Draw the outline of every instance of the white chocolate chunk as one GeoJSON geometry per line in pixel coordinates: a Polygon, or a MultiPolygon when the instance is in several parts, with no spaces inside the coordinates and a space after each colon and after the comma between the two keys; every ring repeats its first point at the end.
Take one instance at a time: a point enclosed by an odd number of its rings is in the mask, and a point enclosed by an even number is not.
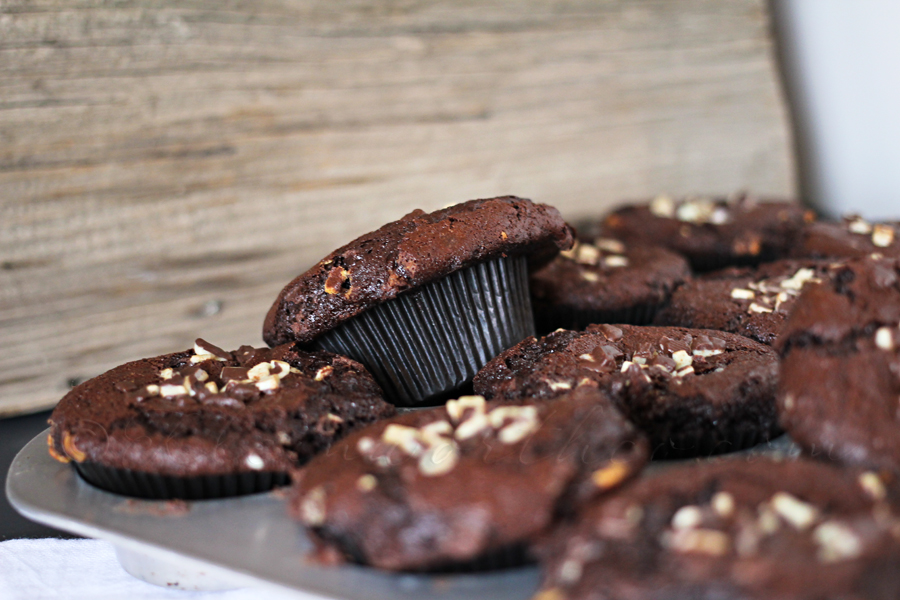
{"type": "Polygon", "coordinates": [[[726,533],[720,531],[708,529],[685,529],[676,532],[669,538],[668,545],[678,552],[704,554],[714,556],[722,556],[729,552],[731,545],[730,539],[726,533]]]}
{"type": "Polygon", "coordinates": [[[192,356],[191,355],[190,360],[191,364],[197,364],[209,360],[215,360],[222,361],[226,360],[211,354],[196,354],[192,356]]]}
{"type": "Polygon", "coordinates": [[[675,216],[675,203],[669,196],[663,195],[659,195],[651,201],[649,208],[651,213],[658,217],[671,218],[675,216]]]}
{"type": "Polygon", "coordinates": [[[268,362],[262,362],[249,369],[248,374],[249,381],[255,382],[259,381],[270,376],[270,366],[268,362]]]}
{"type": "Polygon", "coordinates": [[[703,350],[695,350],[691,353],[695,356],[702,357],[707,357],[719,355],[724,353],[724,349],[705,349],[703,350]]]}
{"type": "Polygon", "coordinates": [[[264,468],[265,464],[264,460],[260,456],[252,453],[248,454],[244,461],[247,467],[253,470],[260,470],[264,468]]]}
{"type": "Polygon", "coordinates": [[[610,238],[600,238],[595,241],[595,245],[606,252],[614,254],[625,254],[625,246],[621,241],[610,238]]]}
{"type": "Polygon", "coordinates": [[[727,492],[718,492],[713,497],[711,501],[711,505],[714,511],[721,517],[726,518],[730,517],[734,513],[735,507],[735,501],[733,496],[727,492]]]}
{"type": "Polygon", "coordinates": [[[772,507],[776,513],[798,530],[803,530],[808,528],[818,519],[819,511],[812,505],[802,501],[787,492],[777,492],[771,499],[772,507]]]}
{"type": "Polygon", "coordinates": [[[674,515],[671,522],[673,528],[677,530],[682,529],[692,529],[698,527],[702,522],[702,512],[700,508],[693,505],[688,505],[680,508],[674,515]]]}
{"type": "Polygon", "coordinates": [[[167,397],[171,397],[175,396],[188,394],[188,390],[187,390],[184,385],[162,384],[164,385],[159,386],[159,392],[161,396],[167,397]]]}
{"type": "Polygon", "coordinates": [[[357,479],[356,485],[357,489],[363,492],[368,492],[373,490],[377,485],[377,481],[376,477],[370,474],[364,474],[357,479]]]}
{"type": "Polygon", "coordinates": [[[455,422],[459,420],[466,409],[470,408],[478,412],[485,412],[485,398],[482,396],[471,395],[469,396],[463,396],[455,400],[451,400],[446,403],[445,408],[451,419],[455,422]]]}
{"type": "Polygon", "coordinates": [[[432,477],[442,475],[448,473],[455,467],[459,460],[459,451],[454,442],[447,442],[440,445],[430,447],[420,458],[418,464],[419,471],[423,476],[432,477]]]}
{"type": "Polygon", "coordinates": [[[300,516],[302,521],[309,526],[317,526],[321,525],[325,522],[326,512],[326,494],[323,486],[318,486],[309,492],[302,501],[300,507],[300,516]]]}
{"type": "Polygon", "coordinates": [[[601,254],[598,248],[590,244],[579,244],[577,248],[575,260],[581,264],[593,265],[597,264],[601,254]]]}
{"type": "Polygon", "coordinates": [[[514,421],[499,431],[498,436],[499,441],[504,444],[513,444],[520,441],[539,428],[539,423],[535,420],[524,419],[514,421]]]}
{"type": "Polygon", "coordinates": [[[334,368],[330,365],[322,367],[318,369],[314,377],[314,381],[322,381],[333,373],[334,368]]]}
{"type": "Polygon", "coordinates": [[[693,361],[693,357],[687,352],[683,350],[678,350],[672,354],[672,358],[676,364],[676,370],[680,370],[686,367],[691,366],[693,361]]]}
{"type": "Polygon", "coordinates": [[[887,327],[881,327],[876,331],[875,338],[875,343],[877,347],[883,350],[890,351],[894,350],[895,346],[893,333],[891,329],[887,327]]]}
{"type": "Polygon", "coordinates": [[[858,234],[865,235],[869,234],[872,230],[872,226],[868,222],[861,218],[858,218],[848,224],[847,227],[850,232],[858,234]]]}
{"type": "Polygon", "coordinates": [[[859,475],[858,480],[860,486],[870,497],[876,500],[883,500],[886,496],[886,490],[883,483],[877,474],[868,471],[859,475]]]}
{"type": "Polygon", "coordinates": [[[611,268],[618,268],[627,267],[629,264],[628,258],[624,256],[616,255],[605,257],[604,261],[604,265],[611,268]]]}
{"type": "Polygon", "coordinates": [[[454,435],[455,438],[461,441],[472,437],[489,428],[490,424],[486,415],[481,412],[475,412],[458,425],[454,435]]]}
{"type": "Polygon", "coordinates": [[[784,280],[779,284],[781,288],[799,291],[807,282],[819,282],[820,280],[815,277],[815,272],[813,269],[805,268],[800,268],[792,277],[784,280]]]}
{"type": "Polygon", "coordinates": [[[382,434],[382,441],[395,446],[399,447],[402,451],[411,456],[420,456],[423,450],[423,445],[419,440],[419,431],[415,428],[391,423],[387,426],[382,434]]]}
{"type": "Polygon", "coordinates": [[[690,365],[686,367],[677,371],[675,374],[678,377],[684,377],[687,375],[695,373],[695,369],[690,365]]]}
{"type": "Polygon", "coordinates": [[[359,453],[365,454],[369,453],[373,448],[374,450],[375,442],[371,437],[363,437],[358,440],[356,448],[359,453]]]}
{"type": "Polygon", "coordinates": [[[503,406],[493,409],[488,415],[491,426],[496,429],[500,428],[509,420],[518,420],[537,421],[537,410],[535,406],[531,405],[525,406],[503,406]]]}
{"type": "Polygon", "coordinates": [[[756,303],[751,303],[748,309],[749,312],[758,313],[772,313],[773,309],[762,306],[756,303]]]}
{"type": "Polygon", "coordinates": [[[254,385],[261,391],[272,391],[277,390],[280,386],[280,379],[276,376],[269,376],[256,381],[255,380],[254,385]]]}
{"type": "Polygon", "coordinates": [[[819,546],[817,557],[821,562],[830,563],[857,558],[862,552],[862,541],[849,526],[835,521],[830,521],[820,524],[813,532],[813,538],[819,546]]]}
{"type": "Polygon", "coordinates": [[[739,288],[731,289],[731,298],[738,299],[751,300],[755,298],[755,293],[751,290],[739,288]]]}
{"type": "Polygon", "coordinates": [[[890,246],[894,240],[894,231],[890,226],[882,225],[875,225],[871,236],[872,242],[875,246],[882,248],[890,246]]]}

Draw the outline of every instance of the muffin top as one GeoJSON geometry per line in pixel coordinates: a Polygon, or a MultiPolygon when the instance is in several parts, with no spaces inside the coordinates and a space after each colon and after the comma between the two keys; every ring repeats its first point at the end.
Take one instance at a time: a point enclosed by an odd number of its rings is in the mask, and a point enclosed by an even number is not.
{"type": "Polygon", "coordinates": [[[528,255],[535,265],[542,264],[573,245],[573,230],[564,222],[555,208],[516,197],[508,196],[490,199],[473,200],[430,213],[417,210],[334,251],[312,268],[289,283],[282,291],[266,316],[263,331],[264,340],[271,346],[292,341],[309,342],[348,319],[403,292],[429,283],[461,269],[502,256],[528,255]]]}
{"type": "Polygon", "coordinates": [[[467,396],[448,402],[445,407],[410,412],[373,425],[347,437],[294,475],[295,484],[290,503],[292,513],[344,559],[394,570],[416,570],[469,561],[498,550],[528,542],[562,514],[570,513],[575,506],[612,489],[637,474],[648,458],[647,442],[596,387],[577,390],[553,403],[512,405],[485,402],[481,396],[467,396]]]}
{"type": "Polygon", "coordinates": [[[800,297],[779,338],[782,358],[778,400],[782,423],[793,439],[808,453],[847,464],[900,472],[900,411],[897,406],[900,395],[900,259],[855,259],[837,271],[833,280],[809,289],[800,297]]]}
{"type": "Polygon", "coordinates": [[[828,598],[887,600],[900,595],[896,566],[900,551],[897,528],[895,483],[872,472],[838,468],[808,460],[782,461],[758,457],[751,462],[743,457],[695,465],[683,465],[632,483],[584,510],[575,524],[559,529],[542,548],[545,570],[543,591],[535,597],[562,600],[605,598],[612,600],[671,600],[687,598],[730,600],[774,599],[817,600],[828,598]]]}
{"type": "Polygon", "coordinates": [[[843,266],[833,270],[831,278],[818,285],[809,286],[801,295],[783,328],[777,346],[784,356],[795,346],[847,342],[856,337],[866,337],[880,326],[894,326],[900,323],[900,258],[882,258],[849,259],[843,266]]]}
{"type": "Polygon", "coordinates": [[[496,357],[477,374],[473,382],[475,391],[491,399],[514,400],[525,398],[551,400],[582,385],[596,385],[608,392],[618,407],[650,437],[656,457],[690,456],[734,450],[771,437],[779,432],[775,410],[775,388],[777,377],[777,356],[772,349],[742,336],[725,332],[673,327],[650,327],[600,324],[580,332],[560,330],[539,339],[531,337],[496,357]]]}
{"type": "Polygon", "coordinates": [[[670,302],[656,317],[655,324],[714,329],[740,334],[765,344],[772,344],[801,292],[806,286],[826,279],[841,264],[820,260],[795,260],[787,259],[763,264],[758,267],[733,267],[706,274],[679,287],[672,295],[670,302]]]}
{"type": "Polygon", "coordinates": [[[659,196],[649,203],[624,206],[611,213],[605,218],[601,227],[602,234],[629,242],[664,246],[685,256],[695,270],[706,271],[733,265],[750,265],[782,258],[786,255],[803,223],[814,219],[814,214],[795,203],[783,201],[762,201],[748,195],[742,195],[735,198],[692,198],[674,200],[666,196],[659,196]]]}
{"type": "Polygon", "coordinates": [[[791,251],[791,256],[815,258],[865,257],[876,252],[885,256],[900,257],[900,222],[871,223],[857,216],[847,216],[840,223],[824,222],[816,222],[808,224],[802,229],[795,247],[791,251]]]}
{"type": "Polygon", "coordinates": [[[382,399],[379,387],[359,363],[328,352],[305,352],[290,345],[261,349],[244,346],[231,353],[199,339],[192,350],[126,363],[77,386],[62,399],[51,416],[50,452],[57,460],[95,463],[110,467],[181,477],[260,471],[286,472],[289,468],[303,462],[348,431],[379,418],[393,415],[396,410],[382,399]]]}
{"type": "Polygon", "coordinates": [[[638,305],[655,305],[664,302],[675,287],[690,277],[690,269],[683,257],[658,246],[646,246],[642,244],[627,244],[611,238],[599,238],[594,240],[578,241],[572,249],[563,253],[531,276],[531,285],[537,311],[544,307],[564,307],[579,310],[611,311],[638,305]]]}

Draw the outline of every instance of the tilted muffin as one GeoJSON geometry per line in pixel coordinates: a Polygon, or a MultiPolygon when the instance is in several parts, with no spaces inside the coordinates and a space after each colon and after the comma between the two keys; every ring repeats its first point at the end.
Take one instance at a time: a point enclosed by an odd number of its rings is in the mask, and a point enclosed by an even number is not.
{"type": "Polygon", "coordinates": [[[528,293],[527,266],[541,264],[573,244],[573,231],[552,207],[513,197],[468,201],[430,214],[417,210],[332,252],[315,266],[289,283],[282,291],[266,317],[263,336],[268,345],[297,341],[352,357],[365,365],[374,375],[390,401],[406,406],[440,401],[470,383],[472,376],[489,359],[533,332],[533,317],[528,293]]]}
{"type": "Polygon", "coordinates": [[[291,511],[325,547],[320,555],[392,570],[431,570],[511,566],[522,560],[522,549],[537,535],[576,506],[621,484],[643,468],[648,453],[647,440],[634,429],[596,388],[581,388],[553,404],[487,404],[481,396],[469,396],[447,402],[445,407],[413,411],[355,432],[309,463],[296,477],[290,500],[291,511]]]}
{"type": "Polygon", "coordinates": [[[127,363],[77,386],[62,399],[50,417],[49,452],[56,459],[73,464],[86,480],[111,491],[149,498],[210,498],[262,491],[287,482],[287,471],[324,449],[349,431],[395,413],[393,406],[385,402],[376,383],[361,365],[347,358],[324,352],[307,353],[289,344],[263,350],[244,346],[231,353],[199,339],[192,350],[127,363]]]}
{"type": "Polygon", "coordinates": [[[900,548],[895,489],[875,473],[837,468],[808,460],[782,461],[758,457],[753,462],[737,458],[680,466],[634,482],[590,505],[573,524],[558,529],[539,549],[544,572],[542,587],[533,600],[714,600],[890,600],[900,597],[900,580],[897,576],[900,548]]]}
{"type": "Polygon", "coordinates": [[[730,266],[753,265],[785,257],[794,243],[797,234],[805,222],[811,222],[815,217],[813,213],[792,202],[759,200],[744,193],[732,199],[689,198],[677,201],[665,196],[660,196],[645,204],[626,205],[610,213],[603,221],[601,228],[602,235],[636,244],[661,245],[685,256],[695,271],[707,271],[730,266]]]}
{"type": "Polygon", "coordinates": [[[479,372],[474,381],[474,391],[490,399],[513,401],[522,399],[551,400],[582,385],[598,385],[609,394],[624,414],[650,436],[655,458],[697,456],[742,449],[772,438],[780,433],[775,406],[775,391],[777,380],[777,357],[772,349],[739,335],[710,330],[604,324],[590,326],[583,332],[560,330],[539,339],[529,338],[495,358],[479,372]]]}
{"type": "Polygon", "coordinates": [[[538,332],[546,333],[558,328],[581,329],[592,323],[624,323],[640,325],[652,322],[657,310],[667,302],[673,290],[691,276],[689,266],[682,257],[661,247],[627,244],[608,238],[599,238],[594,240],[578,241],[571,250],[564,252],[547,265],[531,275],[531,292],[538,332]]]}
{"type": "Polygon", "coordinates": [[[802,260],[782,260],[763,264],[758,267],[730,268],[706,274],[682,285],[673,293],[669,304],[657,314],[654,324],[723,330],[743,335],[761,343],[772,345],[804,286],[827,279],[842,264],[828,261],[802,260]]]}
{"type": "Polygon", "coordinates": [[[776,344],[782,356],[778,401],[783,426],[807,453],[848,464],[900,472],[900,287],[900,259],[852,259],[829,280],[803,291],[776,344]]]}

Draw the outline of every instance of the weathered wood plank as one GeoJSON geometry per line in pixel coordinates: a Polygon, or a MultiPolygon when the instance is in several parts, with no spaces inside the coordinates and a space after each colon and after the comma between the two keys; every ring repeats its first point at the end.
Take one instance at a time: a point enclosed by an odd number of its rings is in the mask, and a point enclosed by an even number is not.
{"type": "Polygon", "coordinates": [[[435,2],[334,0],[230,2],[158,0],[111,1],[7,0],[0,4],[0,337],[0,414],[51,406],[71,384],[124,361],[187,347],[198,334],[224,346],[259,342],[262,316],[282,284],[336,246],[416,207],[432,209],[463,199],[513,193],[555,204],[570,218],[599,212],[618,199],[658,193],[728,192],[741,187],[782,195],[795,189],[785,110],[777,84],[763,0],[652,0],[435,2]]]}

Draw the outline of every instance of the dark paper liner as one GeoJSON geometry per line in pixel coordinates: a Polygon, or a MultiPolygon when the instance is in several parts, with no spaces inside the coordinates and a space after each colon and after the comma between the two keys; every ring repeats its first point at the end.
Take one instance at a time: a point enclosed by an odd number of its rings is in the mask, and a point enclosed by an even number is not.
{"type": "Polygon", "coordinates": [[[747,449],[779,437],[783,433],[781,430],[773,431],[764,427],[756,428],[747,427],[733,432],[723,432],[719,430],[710,431],[701,436],[673,435],[666,441],[656,440],[652,455],[652,460],[666,460],[690,458],[703,458],[747,449]]]}
{"type": "Polygon", "coordinates": [[[380,384],[388,401],[400,406],[410,406],[436,404],[465,392],[475,374],[492,358],[534,333],[526,259],[522,257],[501,257],[451,274],[439,280],[376,306],[346,322],[315,340],[317,348],[348,356],[363,364],[380,384]]]}
{"type": "Polygon", "coordinates": [[[546,335],[559,328],[578,331],[586,329],[588,325],[604,323],[610,324],[647,325],[652,324],[656,315],[664,305],[659,303],[642,304],[610,310],[579,309],[565,306],[543,307],[536,305],[534,310],[535,314],[536,327],[539,335],[546,335]]]}
{"type": "Polygon", "coordinates": [[[277,472],[259,472],[188,477],[165,476],[146,472],[109,467],[91,462],[73,463],[80,476],[90,484],[110,492],[140,498],[158,500],[182,499],[187,500],[198,500],[231,497],[268,491],[279,486],[287,485],[290,480],[287,473],[277,472]]]}

